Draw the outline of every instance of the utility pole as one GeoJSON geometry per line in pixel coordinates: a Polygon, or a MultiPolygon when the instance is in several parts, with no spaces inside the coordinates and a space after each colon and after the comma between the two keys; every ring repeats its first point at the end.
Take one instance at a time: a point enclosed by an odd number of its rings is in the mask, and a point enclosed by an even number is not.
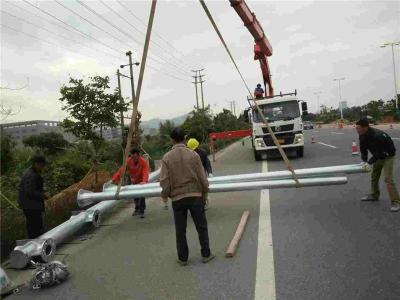
{"type": "Polygon", "coordinates": [[[236,101],[233,101],[233,110],[235,117],[236,115],[236,101]]]}
{"type": "Polygon", "coordinates": [[[339,91],[339,97],[340,101],[339,102],[339,107],[341,115],[341,119],[343,122],[343,109],[341,101],[342,100],[341,95],[341,86],[340,82],[343,80],[345,80],[344,76],[343,78],[336,78],[332,80],[334,81],[338,81],[339,91]]]}
{"type": "Polygon", "coordinates": [[[197,108],[198,106],[198,97],[197,88],[197,84],[200,83],[201,98],[202,102],[202,108],[204,111],[204,102],[203,87],[203,83],[206,81],[202,79],[205,75],[202,75],[201,72],[205,70],[204,69],[200,69],[198,70],[193,70],[191,71],[195,73],[195,76],[193,76],[195,79],[196,94],[197,108]]]}
{"type": "MultiPolygon", "coordinates": [[[[122,145],[124,142],[124,121],[123,110],[121,106],[120,116],[121,135],[122,145]]],[[[121,105],[122,106],[124,99],[123,101],[121,89],[120,74],[119,69],[117,69],[118,88],[119,96],[121,105]]]]}
{"type": "MultiPolygon", "coordinates": [[[[195,78],[195,82],[191,82],[194,83],[195,87],[196,99],[196,107],[198,111],[199,107],[198,96],[197,83],[198,85],[197,78],[197,71],[195,74],[195,76],[191,76],[195,78]]],[[[195,71],[191,71],[194,72],[195,72],[195,71]]]]}
{"type": "Polygon", "coordinates": [[[382,45],[381,44],[381,48],[385,48],[386,47],[391,46],[392,52],[393,69],[394,79],[394,85],[395,99],[394,97],[395,102],[396,112],[398,111],[399,107],[398,101],[397,82],[396,74],[395,59],[394,50],[394,46],[398,46],[400,45],[400,41],[396,42],[388,42],[382,45]]]}
{"type": "MultiPolygon", "coordinates": [[[[130,79],[131,87],[132,101],[132,105],[134,108],[135,94],[134,82],[133,71],[133,65],[139,66],[141,64],[138,62],[132,63],[132,53],[133,52],[129,51],[125,53],[129,58],[129,64],[124,65],[120,65],[121,68],[124,68],[125,66],[129,66],[130,70],[130,76],[128,76],[120,74],[120,76],[122,76],[126,77],[130,79]]],[[[135,130],[134,135],[137,136],[138,136],[139,133],[138,130],[135,130]]],[[[140,118],[140,114],[138,114],[139,119],[140,118]]],[[[136,127],[138,128],[138,123],[136,127]]]]}
{"type": "Polygon", "coordinates": [[[130,51],[129,50],[126,54],[129,58],[130,75],[131,88],[132,92],[132,104],[134,103],[135,95],[134,82],[133,71],[132,56],[132,52],[130,51]]]}
{"type": "Polygon", "coordinates": [[[200,72],[199,74],[200,83],[201,93],[202,107],[203,111],[205,106],[204,105],[203,87],[203,83],[206,81],[201,78],[205,75],[200,75],[200,72]]]}

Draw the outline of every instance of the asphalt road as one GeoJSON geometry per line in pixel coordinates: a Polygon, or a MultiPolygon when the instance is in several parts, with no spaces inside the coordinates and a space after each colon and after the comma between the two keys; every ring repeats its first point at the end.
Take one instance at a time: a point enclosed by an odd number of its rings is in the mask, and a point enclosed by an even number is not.
{"type": "MultiPolygon", "coordinates": [[[[217,194],[211,195],[211,208],[207,213],[209,224],[211,246],[218,258],[206,265],[200,263],[200,251],[194,227],[189,217],[188,236],[190,251],[190,266],[182,267],[176,264],[175,236],[171,210],[164,211],[157,199],[149,199],[147,217],[143,220],[131,216],[131,204],[126,204],[106,221],[104,225],[87,236],[87,240],[82,241],[78,239],[60,248],[58,259],[63,259],[68,263],[72,276],[68,281],[59,286],[45,290],[33,291],[26,290],[8,299],[277,299],[281,300],[298,299],[358,299],[385,300],[400,299],[400,213],[390,213],[388,196],[382,182],[382,200],[377,203],[361,203],[358,199],[368,191],[369,175],[350,175],[348,185],[340,186],[217,194]],[[236,256],[229,259],[224,257],[224,252],[234,232],[244,210],[250,210],[250,219],[236,256]]],[[[360,157],[351,155],[351,143],[356,137],[353,129],[322,129],[306,132],[306,145],[304,159],[293,158],[294,167],[300,168],[359,163],[360,157]],[[315,136],[316,144],[311,144],[311,135],[315,136]]],[[[279,170],[284,169],[283,161],[276,159],[255,163],[248,139],[243,147],[240,142],[225,151],[213,165],[215,175],[232,174],[279,170]]],[[[400,129],[388,131],[395,138],[396,147],[400,150],[400,129]]],[[[399,183],[400,168],[397,163],[396,178],[399,183]]]]}

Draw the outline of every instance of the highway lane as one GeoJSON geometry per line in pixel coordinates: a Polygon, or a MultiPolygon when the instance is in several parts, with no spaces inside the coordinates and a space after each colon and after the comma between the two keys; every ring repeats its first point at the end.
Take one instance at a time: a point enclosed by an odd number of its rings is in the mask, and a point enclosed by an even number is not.
{"type": "MultiPolygon", "coordinates": [[[[383,181],[381,182],[382,198],[379,203],[360,203],[359,198],[369,191],[369,175],[350,175],[348,185],[337,187],[327,187],[293,190],[275,190],[271,192],[271,209],[274,250],[277,299],[400,299],[400,215],[389,212],[389,200],[383,181]]],[[[318,132],[306,131],[306,149],[304,159],[294,159],[293,163],[298,168],[355,163],[360,162],[360,157],[351,155],[351,142],[359,140],[354,129],[319,129],[318,132]],[[317,143],[311,145],[311,135],[315,136],[315,141],[331,145],[337,148],[328,147],[317,143]],[[339,132],[344,134],[334,134],[339,132]]],[[[269,170],[281,169],[281,162],[273,161],[269,163],[269,170]]],[[[397,158],[396,178],[398,183],[400,177],[399,158],[397,158]]],[[[394,137],[400,137],[400,130],[387,131],[394,137]]],[[[400,144],[397,139],[396,145],[399,150],[400,144]]]]}
{"type": "MultiPolygon", "coordinates": [[[[368,190],[368,175],[352,175],[347,186],[252,192],[217,194],[211,196],[211,208],[207,213],[209,222],[211,246],[217,255],[216,260],[207,265],[200,264],[199,249],[196,233],[189,217],[188,230],[190,253],[190,267],[181,267],[176,264],[175,237],[171,212],[162,209],[157,199],[150,199],[147,219],[141,220],[130,216],[131,209],[129,204],[106,221],[106,225],[95,231],[91,239],[62,247],[59,252],[65,254],[72,273],[70,280],[57,287],[37,292],[25,291],[9,299],[255,299],[378,299],[400,299],[399,283],[400,257],[400,215],[388,212],[389,204],[386,191],[383,186],[382,202],[376,203],[360,203],[359,198],[368,190]],[[244,209],[250,210],[251,216],[236,257],[228,260],[222,256],[244,209]],[[272,244],[268,239],[272,233],[272,244]]],[[[351,143],[356,137],[354,129],[320,129],[317,131],[307,131],[305,157],[301,159],[292,158],[294,165],[298,168],[357,163],[361,158],[351,155],[351,143]],[[331,145],[335,148],[316,143],[311,145],[311,133],[315,136],[316,141],[331,145]]],[[[239,142],[226,151],[213,165],[215,175],[256,172],[268,169],[272,171],[284,169],[282,161],[278,159],[255,163],[248,139],[243,147],[239,142]]],[[[393,136],[400,137],[400,130],[388,131],[393,136]]],[[[397,164],[397,180],[400,172],[397,164]]],[[[400,140],[395,142],[399,149],[400,140]]]]}

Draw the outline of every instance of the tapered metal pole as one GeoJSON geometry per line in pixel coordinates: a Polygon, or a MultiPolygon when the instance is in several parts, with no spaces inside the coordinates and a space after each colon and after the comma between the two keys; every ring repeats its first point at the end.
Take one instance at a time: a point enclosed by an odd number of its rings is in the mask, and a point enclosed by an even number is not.
{"type": "MultiPolygon", "coordinates": [[[[213,177],[208,179],[210,184],[217,183],[230,183],[241,182],[262,181],[284,179],[288,179],[292,178],[291,172],[285,170],[283,171],[279,171],[263,173],[255,173],[235,175],[219,176],[213,177]]],[[[295,171],[299,178],[316,177],[327,177],[342,174],[344,175],[349,174],[364,173],[369,171],[361,164],[356,164],[352,165],[347,165],[324,167],[317,168],[299,169],[295,170],[295,171]]],[[[122,187],[121,190],[134,190],[151,189],[160,187],[160,183],[148,183],[150,184],[138,185],[127,185],[122,187]]],[[[108,184],[103,185],[103,191],[109,191],[116,190],[116,185],[108,184]]]]}
{"type": "MultiPolygon", "coordinates": [[[[73,216],[68,220],[42,235],[36,239],[27,241],[17,241],[17,245],[11,253],[10,258],[11,267],[18,269],[22,269],[26,267],[32,258],[37,257],[46,262],[51,261],[54,257],[56,250],[56,245],[63,242],[69,238],[86,224],[91,223],[96,226],[101,222],[103,215],[109,212],[120,202],[116,200],[99,202],[87,210],[83,211],[78,214],[73,216]]],[[[151,173],[149,177],[149,182],[157,180],[160,175],[160,170],[151,173]]]]}
{"type": "MultiPolygon", "coordinates": [[[[347,184],[347,177],[328,177],[326,178],[304,178],[299,179],[297,184],[295,180],[291,179],[249,182],[227,183],[215,183],[210,185],[209,189],[209,193],[228,192],[239,191],[258,190],[267,189],[288,188],[332,185],[347,184]]],[[[115,199],[115,191],[108,191],[97,193],[84,190],[80,190],[77,197],[79,206],[86,206],[97,202],[115,199]]],[[[161,194],[161,187],[156,187],[151,189],[125,190],[119,192],[118,200],[131,200],[135,198],[146,197],[159,197],[161,194]]]]}

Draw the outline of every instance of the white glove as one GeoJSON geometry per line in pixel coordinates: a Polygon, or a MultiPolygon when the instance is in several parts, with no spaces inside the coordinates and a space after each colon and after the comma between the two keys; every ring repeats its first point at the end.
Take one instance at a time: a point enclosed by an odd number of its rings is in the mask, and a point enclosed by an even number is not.
{"type": "Polygon", "coordinates": [[[360,164],[363,169],[364,170],[368,172],[371,172],[372,168],[371,165],[366,162],[363,162],[360,164]]]}
{"type": "Polygon", "coordinates": [[[213,177],[213,174],[211,172],[209,175],[208,173],[208,177],[213,177]]]}

